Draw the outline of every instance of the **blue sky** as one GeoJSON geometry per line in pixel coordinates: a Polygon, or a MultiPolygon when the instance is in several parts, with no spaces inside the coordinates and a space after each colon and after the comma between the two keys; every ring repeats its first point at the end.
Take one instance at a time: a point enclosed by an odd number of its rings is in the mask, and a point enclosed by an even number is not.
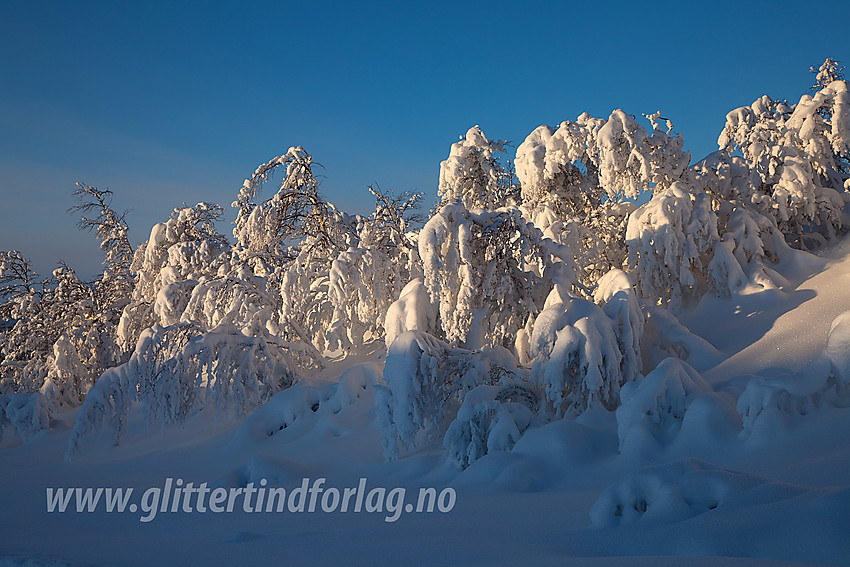
{"type": "Polygon", "coordinates": [[[424,191],[429,203],[436,190],[439,167],[451,144],[472,125],[479,124],[488,136],[519,143],[537,126],[576,118],[583,110],[602,118],[618,107],[636,115],[662,110],[684,136],[686,146],[697,160],[713,150],[726,113],[764,94],[796,101],[813,82],[807,68],[830,56],[850,64],[850,2],[728,2],[700,3],[438,2],[57,2],[0,0],[0,249],[20,249],[45,274],[63,259],[88,278],[97,272],[102,258],[94,237],[77,231],[68,210],[75,180],[115,191],[114,208],[128,209],[133,243],[145,240],[153,223],[166,219],[175,206],[210,200],[228,208],[243,180],[258,164],[301,144],[324,166],[321,193],[346,211],[369,213],[372,201],[364,186],[374,183],[396,191],[424,191]]]}

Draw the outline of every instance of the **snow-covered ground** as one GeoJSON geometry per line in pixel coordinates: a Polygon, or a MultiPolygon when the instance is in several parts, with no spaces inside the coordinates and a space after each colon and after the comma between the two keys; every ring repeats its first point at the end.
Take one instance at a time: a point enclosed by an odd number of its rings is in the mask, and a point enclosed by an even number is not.
{"type": "Polygon", "coordinates": [[[242,422],[202,414],[183,426],[147,432],[141,415],[132,414],[121,444],[113,447],[109,435],[87,439],[69,463],[63,459],[77,410],[67,411],[28,444],[7,435],[0,452],[0,565],[308,564],[393,565],[497,564],[570,565],[680,565],[685,555],[689,565],[850,564],[850,409],[830,399],[802,405],[804,411],[766,410],[755,418],[742,417],[739,399],[755,379],[768,384],[815,368],[811,364],[825,348],[832,321],[850,308],[850,240],[843,241],[821,260],[780,266],[789,283],[785,289],[746,294],[729,299],[707,298],[681,321],[721,351],[721,364],[694,363],[701,376],[674,362],[632,386],[618,415],[601,410],[529,429],[510,452],[490,452],[461,472],[442,450],[418,451],[391,463],[384,460],[374,400],[387,351],[382,342],[282,392],[242,422]],[[134,487],[133,503],[150,487],[162,487],[168,478],[216,487],[277,486],[295,490],[306,479],[326,478],[324,488],[356,487],[364,477],[368,487],[406,488],[406,502],[413,502],[420,487],[453,488],[457,499],[449,511],[390,514],[387,508],[379,512],[245,512],[237,505],[232,513],[162,511],[145,523],[140,512],[107,513],[102,503],[95,512],[47,512],[46,490],[73,487],[134,487]],[[669,410],[670,422],[652,420],[652,404],[675,403],[688,398],[690,406],[669,410]]]}

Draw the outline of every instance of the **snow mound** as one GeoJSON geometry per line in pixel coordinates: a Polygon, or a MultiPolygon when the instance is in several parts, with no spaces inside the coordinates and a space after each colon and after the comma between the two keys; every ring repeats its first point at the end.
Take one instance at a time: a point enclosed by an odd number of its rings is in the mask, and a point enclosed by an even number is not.
{"type": "Polygon", "coordinates": [[[321,419],[341,420],[373,410],[374,390],[377,380],[375,373],[369,365],[358,365],[350,368],[341,375],[338,382],[324,385],[298,384],[277,394],[243,421],[237,429],[230,444],[230,449],[256,447],[283,436],[289,442],[311,433],[321,419]]]}
{"type": "Polygon", "coordinates": [[[806,415],[818,409],[838,405],[843,406],[850,395],[850,310],[838,316],[832,323],[826,346],[821,354],[797,372],[770,378],[755,378],[750,381],[738,401],[738,411],[743,416],[745,434],[752,436],[753,432],[762,431],[769,435],[772,430],[788,421],[793,415],[806,415]]]}
{"type": "Polygon", "coordinates": [[[688,459],[664,465],[644,469],[618,482],[604,491],[590,510],[591,528],[609,528],[635,523],[673,524],[729,505],[756,505],[779,501],[798,495],[807,489],[791,485],[776,483],[754,475],[722,469],[696,459],[688,459]]]}
{"type": "Polygon", "coordinates": [[[672,356],[686,362],[700,373],[712,368],[725,359],[725,355],[706,340],[690,331],[673,313],[666,309],[644,303],[643,307],[646,319],[643,341],[644,365],[653,368],[666,358],[672,356]]]}

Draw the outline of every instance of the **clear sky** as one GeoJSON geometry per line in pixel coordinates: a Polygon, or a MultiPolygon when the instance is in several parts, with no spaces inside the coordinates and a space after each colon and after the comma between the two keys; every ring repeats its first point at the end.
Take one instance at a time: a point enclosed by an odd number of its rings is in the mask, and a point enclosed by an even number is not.
{"type": "Polygon", "coordinates": [[[489,137],[520,143],[536,126],[576,118],[583,110],[602,118],[618,107],[637,116],[659,110],[672,120],[696,160],[713,150],[726,113],[764,94],[796,102],[813,82],[808,68],[831,56],[850,66],[850,2],[638,2],[302,2],[78,1],[0,0],[0,249],[19,249],[45,274],[63,259],[87,279],[97,272],[102,258],[93,235],[79,233],[67,211],[76,180],[115,191],[115,209],[132,209],[128,217],[134,244],[146,239],[153,224],[166,219],[175,206],[209,200],[226,207],[229,223],[234,215],[229,207],[243,181],[260,163],[301,144],[324,166],[321,193],[345,211],[368,213],[373,201],[364,186],[375,183],[388,190],[424,192],[431,206],[440,168],[452,142],[477,123],[489,137]]]}

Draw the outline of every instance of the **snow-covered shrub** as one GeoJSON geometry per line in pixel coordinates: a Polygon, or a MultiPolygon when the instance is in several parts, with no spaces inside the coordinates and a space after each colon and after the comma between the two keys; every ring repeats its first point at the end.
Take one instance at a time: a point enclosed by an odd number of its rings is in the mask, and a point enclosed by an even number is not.
{"type": "Polygon", "coordinates": [[[478,126],[474,126],[457,142],[451,145],[449,157],[440,164],[440,173],[438,189],[438,195],[443,205],[458,202],[468,209],[482,208],[490,210],[509,205],[513,190],[510,179],[511,175],[498,161],[498,155],[504,152],[505,141],[490,141],[478,126]]]}
{"type": "Polygon", "coordinates": [[[538,398],[528,383],[522,382],[513,383],[508,382],[497,385],[479,385],[466,394],[454,420],[448,427],[443,443],[444,447],[448,450],[450,459],[463,469],[487,454],[497,451],[510,451],[526,430],[538,421],[535,415],[538,403],[538,398]]]}
{"type": "Polygon", "coordinates": [[[611,410],[619,403],[619,391],[624,378],[621,365],[623,358],[613,322],[599,306],[590,301],[572,296],[560,284],[555,286],[546,301],[543,309],[534,321],[530,344],[530,355],[534,360],[529,380],[545,390],[545,397],[557,417],[578,415],[592,405],[599,404],[611,410]]]}
{"type": "Polygon", "coordinates": [[[544,269],[550,262],[550,247],[539,231],[525,220],[518,209],[501,209],[490,212],[471,212],[459,203],[445,205],[425,225],[419,235],[419,254],[424,266],[424,282],[433,303],[439,307],[439,324],[443,335],[450,343],[476,349],[483,345],[500,345],[513,350],[518,330],[524,328],[529,317],[537,312],[537,305],[547,291],[544,277],[544,269]]]}
{"type": "Polygon", "coordinates": [[[48,357],[48,370],[44,383],[40,388],[46,399],[50,401],[52,406],[57,407],[64,405],[75,407],[81,404],[88,390],[95,381],[83,363],[75,346],[64,334],[54,343],[52,356],[48,357]]]}
{"type": "Polygon", "coordinates": [[[50,424],[50,413],[48,401],[40,392],[29,394],[24,393],[6,394],[0,394],[0,441],[3,440],[5,430],[11,430],[19,436],[25,442],[31,440],[38,432],[48,429],[50,424]]]}
{"type": "Polygon", "coordinates": [[[261,335],[248,337],[231,325],[222,325],[202,334],[199,328],[187,323],[168,327],[155,326],[143,332],[129,361],[104,373],[90,390],[75,423],[66,455],[69,459],[77,450],[82,439],[105,426],[112,431],[117,445],[126,422],[127,414],[136,402],[141,403],[149,426],[184,422],[196,412],[206,408],[243,415],[258,407],[277,392],[290,386],[298,380],[291,358],[284,345],[277,344],[271,337],[261,335]]]}
{"type": "Polygon", "coordinates": [[[516,381],[521,375],[512,356],[505,349],[497,347],[473,351],[454,347],[420,331],[408,331],[399,336],[390,347],[384,370],[385,388],[380,388],[376,400],[376,409],[383,432],[384,455],[389,459],[397,459],[400,449],[424,446],[442,439],[450,423],[456,416],[463,399],[469,391],[481,385],[492,385],[516,381]]]}
{"type": "Polygon", "coordinates": [[[690,299],[698,298],[707,291],[707,274],[712,252],[719,239],[716,214],[712,211],[709,194],[696,192],[684,182],[675,182],[668,188],[654,194],[651,200],[633,213],[629,220],[626,238],[629,249],[629,266],[641,295],[653,302],[678,310],[690,299]]]}
{"type": "Polygon", "coordinates": [[[621,391],[621,406],[616,410],[618,438],[621,452],[629,444],[633,444],[642,449],[647,441],[654,444],[666,445],[678,434],[688,407],[696,397],[711,391],[711,388],[691,366],[680,360],[670,357],[662,362],[642,380],[625,384],[621,391]]]}
{"type": "Polygon", "coordinates": [[[743,420],[744,434],[749,437],[759,428],[763,431],[774,431],[791,416],[808,414],[827,403],[828,398],[831,394],[831,377],[829,360],[822,356],[817,358],[798,372],[786,374],[770,378],[752,378],[739,398],[737,404],[737,409],[743,420]]]}

